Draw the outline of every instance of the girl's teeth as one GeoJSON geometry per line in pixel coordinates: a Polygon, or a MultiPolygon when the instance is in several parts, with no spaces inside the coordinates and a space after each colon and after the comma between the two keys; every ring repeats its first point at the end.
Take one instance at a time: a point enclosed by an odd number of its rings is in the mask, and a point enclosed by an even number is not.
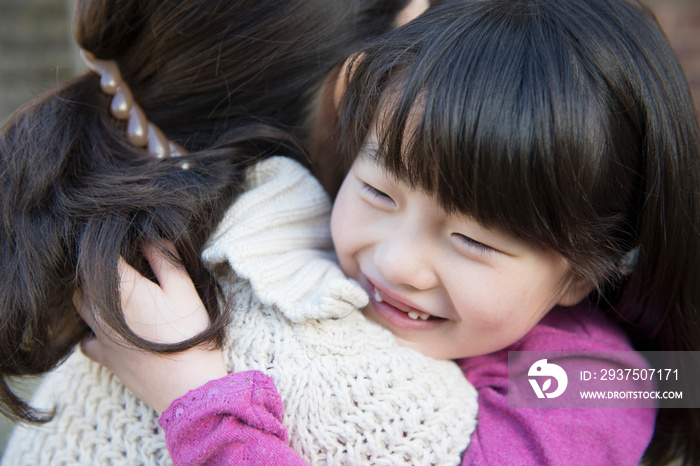
{"type": "MultiPolygon", "coordinates": [[[[407,313],[407,314],[411,319],[416,320],[420,319],[423,320],[427,320],[431,317],[430,316],[429,314],[420,313],[415,311],[412,311],[407,313]]],[[[383,300],[378,290],[375,287],[374,292],[374,300],[379,303],[383,302],[383,300]]]]}
{"type": "Polygon", "coordinates": [[[383,300],[380,295],[378,291],[378,290],[375,289],[374,292],[374,297],[375,301],[380,302],[380,303],[384,301],[383,300]]]}

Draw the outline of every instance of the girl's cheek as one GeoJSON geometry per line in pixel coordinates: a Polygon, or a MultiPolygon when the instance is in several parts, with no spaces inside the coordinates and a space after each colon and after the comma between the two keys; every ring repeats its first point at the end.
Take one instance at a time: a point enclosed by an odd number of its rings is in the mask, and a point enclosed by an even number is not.
{"type": "MultiPolygon", "coordinates": [[[[349,261],[351,254],[353,233],[350,230],[351,226],[349,216],[344,214],[343,210],[334,208],[331,220],[331,234],[334,248],[338,258],[341,267],[347,275],[351,275],[351,265],[349,261]]],[[[337,201],[342,201],[339,197],[337,201]]]]}
{"type": "Polygon", "coordinates": [[[330,225],[332,240],[336,251],[341,244],[342,246],[342,235],[344,219],[343,207],[344,197],[342,187],[332,208],[330,225]]]}

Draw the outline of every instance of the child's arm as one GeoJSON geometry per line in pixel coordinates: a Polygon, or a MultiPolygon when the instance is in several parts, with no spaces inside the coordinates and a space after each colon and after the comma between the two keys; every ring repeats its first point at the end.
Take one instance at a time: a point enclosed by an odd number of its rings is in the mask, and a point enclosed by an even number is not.
{"type": "Polygon", "coordinates": [[[222,464],[301,465],[307,464],[288,444],[287,432],[282,422],[283,404],[272,379],[256,370],[230,374],[223,378],[211,381],[176,400],[163,412],[159,422],[164,431],[168,450],[176,465],[222,464]]]}
{"type": "MultiPolygon", "coordinates": [[[[83,317],[94,330],[95,336],[82,342],[82,350],[87,356],[109,368],[138,397],[162,414],[159,423],[163,427],[168,448],[175,464],[306,464],[287,444],[287,432],[282,423],[282,402],[272,381],[262,373],[252,371],[227,375],[221,351],[198,347],[176,354],[163,355],[136,349],[96,322],[81,297],[77,295],[76,303],[83,317]]],[[[155,273],[160,286],[144,278],[124,262],[120,263],[121,291],[126,322],[142,337],[157,342],[174,342],[191,337],[206,327],[208,318],[189,277],[155,250],[147,248],[144,253],[155,273]],[[188,308],[193,311],[185,315],[167,311],[188,308]]]]}

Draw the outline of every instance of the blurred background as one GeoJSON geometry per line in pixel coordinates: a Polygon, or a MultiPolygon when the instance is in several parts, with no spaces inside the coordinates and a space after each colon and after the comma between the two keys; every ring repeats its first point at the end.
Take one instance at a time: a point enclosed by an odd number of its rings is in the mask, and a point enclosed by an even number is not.
{"type": "MultiPolygon", "coordinates": [[[[84,69],[71,35],[71,21],[73,0],[0,0],[0,123],[4,122],[15,109],[35,96],[49,89],[55,84],[84,69]]],[[[642,0],[652,7],[669,38],[685,70],[695,96],[696,106],[700,108],[700,0],[642,0]]]]}
{"type": "Polygon", "coordinates": [[[84,69],[72,37],[71,26],[73,0],[0,0],[0,123],[4,121],[16,108],[60,82],[84,69]]]}
{"type": "MultiPolygon", "coordinates": [[[[60,82],[85,69],[78,56],[78,50],[72,39],[71,26],[73,0],[0,0],[0,124],[4,122],[16,108],[60,82]]],[[[696,112],[700,118],[700,0],[645,0],[646,4],[654,10],[674,49],[685,71],[694,94],[696,105],[696,112]]],[[[3,449],[12,425],[0,416],[0,456],[3,449]]]]}

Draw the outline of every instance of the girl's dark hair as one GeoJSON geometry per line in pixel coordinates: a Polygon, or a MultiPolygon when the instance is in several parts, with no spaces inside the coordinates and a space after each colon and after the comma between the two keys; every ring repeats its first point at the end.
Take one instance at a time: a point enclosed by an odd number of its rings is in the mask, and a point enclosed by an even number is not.
{"type": "MultiPolygon", "coordinates": [[[[550,0],[444,1],[418,19],[371,45],[354,63],[341,119],[348,154],[355,154],[377,119],[380,155],[388,171],[415,186],[435,195],[446,210],[464,212],[487,226],[510,231],[536,247],[561,253],[571,265],[571,273],[598,285],[591,298],[624,327],[639,350],[700,351],[700,203],[700,136],[688,84],[668,43],[650,12],[636,2],[621,0],[550,0]],[[637,265],[627,277],[618,271],[620,258],[637,247],[639,251],[637,265]]],[[[693,409],[661,409],[654,437],[645,457],[651,464],[662,464],[679,455],[689,464],[700,464],[700,413],[693,409]]]]}
{"type": "Polygon", "coordinates": [[[158,0],[77,0],[74,31],[78,44],[98,58],[116,60],[125,80],[150,121],[189,152],[190,170],[181,169],[182,159],[155,160],[126,141],[125,124],[110,117],[110,98],[99,90],[99,76],[88,71],[25,106],[10,117],[0,133],[0,217],[0,412],[11,418],[30,421],[47,420],[14,394],[7,382],[14,376],[44,373],[58,364],[89,331],[77,313],[72,298],[79,288],[103,323],[112,327],[129,342],[148,350],[163,352],[178,351],[205,341],[221,342],[228,314],[216,302],[221,297],[215,281],[198,259],[204,243],[226,207],[237,194],[245,166],[272,152],[304,159],[299,140],[304,141],[313,102],[329,72],[363,44],[364,40],[389,29],[406,0],[189,0],[170,3],[158,0]],[[150,243],[166,249],[165,241],[173,242],[210,314],[212,326],[200,335],[180,344],[158,345],[138,338],[126,325],[121,311],[117,267],[119,255],[147,275],[150,271],[139,253],[139,244],[150,243]]]}

